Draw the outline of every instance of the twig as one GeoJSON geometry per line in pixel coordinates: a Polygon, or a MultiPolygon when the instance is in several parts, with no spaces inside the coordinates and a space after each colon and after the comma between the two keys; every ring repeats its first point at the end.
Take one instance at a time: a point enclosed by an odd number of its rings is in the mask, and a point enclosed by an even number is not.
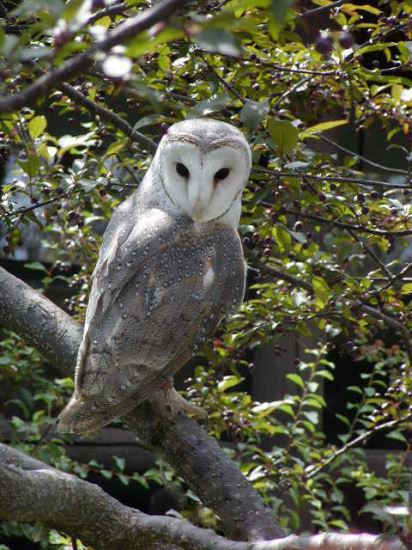
{"type": "Polygon", "coordinates": [[[315,75],[311,75],[309,76],[304,78],[300,80],[287,90],[276,100],[272,106],[272,110],[273,110],[277,109],[280,104],[291,94],[295,91],[301,86],[313,79],[315,75]]]}
{"type": "Polygon", "coordinates": [[[383,321],[389,326],[397,330],[401,333],[409,360],[409,362],[412,366],[412,353],[411,336],[409,332],[405,326],[401,322],[394,318],[389,316],[381,311],[371,306],[362,304],[359,308],[372,317],[379,319],[383,321]]]}
{"type": "Polygon", "coordinates": [[[244,98],[242,98],[238,92],[221,76],[218,73],[212,65],[208,62],[204,56],[202,51],[198,50],[196,50],[197,55],[199,56],[209,69],[216,77],[226,89],[240,101],[241,101],[243,105],[245,102],[244,98]]]}
{"type": "Polygon", "coordinates": [[[324,218],[323,217],[305,212],[286,209],[283,209],[282,211],[289,214],[304,218],[311,219],[320,223],[333,225],[347,229],[351,229],[355,231],[372,234],[380,236],[389,236],[398,237],[403,236],[412,235],[412,229],[404,230],[393,231],[377,229],[373,229],[358,225],[354,225],[336,220],[324,218]]]}
{"type": "MultiPolygon", "coordinates": [[[[347,228],[347,231],[352,238],[363,248],[379,266],[381,268],[382,272],[386,274],[389,279],[392,280],[393,276],[387,267],[380,259],[373,249],[369,247],[367,243],[363,242],[356,234],[357,233],[351,229],[353,228],[347,228]]],[[[320,192],[305,178],[304,180],[309,187],[316,196],[320,199],[320,192]]],[[[333,217],[334,212],[331,206],[327,204],[327,209],[333,217]]]]}
{"type": "Polygon", "coordinates": [[[59,88],[72,100],[82,105],[93,114],[98,116],[110,122],[128,136],[132,140],[138,143],[145,149],[151,153],[155,152],[157,148],[157,144],[152,140],[136,130],[125,120],[115,113],[91,100],[75,88],[67,83],[60,83],[59,88]]]}
{"type": "Polygon", "coordinates": [[[28,207],[23,207],[13,212],[6,213],[10,216],[18,216],[37,209],[42,207],[59,201],[64,198],[67,198],[73,191],[72,189],[72,191],[64,193],[56,197],[47,200],[42,202],[38,202],[28,207]]]}
{"type": "Polygon", "coordinates": [[[276,268],[271,265],[260,262],[255,258],[253,258],[254,264],[262,271],[277,278],[288,282],[292,284],[298,288],[302,288],[306,290],[311,293],[313,293],[313,289],[312,285],[305,280],[299,279],[288,273],[283,271],[276,268]]]}
{"type": "Polygon", "coordinates": [[[40,77],[21,92],[16,94],[0,98],[0,113],[11,112],[32,104],[39,97],[45,94],[58,83],[69,79],[80,72],[85,70],[93,63],[95,54],[100,51],[106,52],[116,45],[121,44],[130,38],[149,28],[158,22],[166,19],[177,9],[190,0],[162,0],[153,7],[125,21],[107,35],[105,39],[99,41],[93,46],[84,52],[73,57],[58,67],[52,69],[44,75],[40,77]]]}
{"type": "MultiPolygon", "coordinates": [[[[261,58],[253,59],[253,64],[263,65],[276,70],[284,72],[300,74],[306,74],[322,76],[329,76],[334,75],[335,77],[338,73],[342,73],[342,71],[333,70],[327,71],[322,71],[311,69],[292,68],[287,66],[279,65],[270,61],[261,58]]],[[[211,52],[198,48],[196,52],[200,52],[209,54],[218,55],[227,59],[231,59],[237,62],[242,61],[252,61],[251,59],[245,58],[240,58],[236,56],[219,52],[211,52]]]]}
{"type": "Polygon", "coordinates": [[[91,16],[87,21],[87,25],[91,25],[103,17],[108,16],[120,14],[124,12],[128,7],[125,2],[120,2],[120,3],[108,6],[98,11],[91,16]]]}
{"type": "Polygon", "coordinates": [[[409,173],[405,170],[388,167],[377,163],[370,160],[350,150],[330,139],[322,135],[317,136],[323,141],[331,145],[337,149],[342,151],[347,154],[360,160],[369,165],[384,171],[395,173],[399,173],[403,175],[407,175],[409,173]]]}
{"type": "Polygon", "coordinates": [[[408,21],[405,23],[401,23],[390,28],[383,32],[376,34],[373,38],[366,41],[354,48],[345,58],[345,62],[351,61],[356,54],[363,48],[374,44],[393,33],[401,30],[406,29],[412,25],[412,21],[408,21]]]}
{"type": "Polygon", "coordinates": [[[346,2],[346,0],[336,0],[336,1],[324,6],[319,7],[308,10],[300,14],[301,17],[306,17],[321,13],[332,10],[333,9],[337,7],[338,7],[346,2]]]}
{"type": "Polygon", "coordinates": [[[254,166],[253,170],[267,173],[275,177],[281,176],[292,177],[308,178],[321,181],[344,182],[368,186],[385,187],[395,189],[406,189],[411,190],[412,186],[399,185],[377,180],[363,179],[340,176],[331,176],[315,175],[302,172],[284,171],[285,170],[278,171],[275,169],[272,170],[258,166],[254,166]]]}
{"type": "Polygon", "coordinates": [[[308,479],[312,478],[318,474],[319,472],[323,470],[333,462],[340,456],[344,454],[350,449],[362,444],[372,436],[379,432],[391,429],[405,422],[412,420],[412,415],[410,414],[404,417],[386,422],[371,429],[352,440],[339,449],[318,466],[311,465],[306,468],[305,473],[305,477],[308,479]]]}

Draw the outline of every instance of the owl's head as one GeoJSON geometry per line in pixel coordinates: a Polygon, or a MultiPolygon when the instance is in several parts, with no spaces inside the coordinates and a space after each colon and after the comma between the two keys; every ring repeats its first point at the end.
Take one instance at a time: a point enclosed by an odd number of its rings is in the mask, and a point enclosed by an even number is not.
{"type": "Polygon", "coordinates": [[[196,222],[202,223],[228,218],[237,224],[240,213],[242,191],[247,182],[251,165],[251,154],[249,145],[239,130],[230,124],[211,119],[190,119],[171,126],[160,144],[157,156],[161,182],[168,197],[174,204],[196,222]]]}

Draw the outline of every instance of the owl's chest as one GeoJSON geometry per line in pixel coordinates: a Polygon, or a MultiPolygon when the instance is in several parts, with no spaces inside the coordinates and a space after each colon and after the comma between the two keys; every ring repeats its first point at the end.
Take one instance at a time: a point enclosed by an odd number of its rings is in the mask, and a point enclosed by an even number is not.
{"type": "Polygon", "coordinates": [[[242,248],[237,232],[228,227],[220,226],[216,224],[199,224],[189,223],[185,219],[185,223],[178,223],[165,240],[161,234],[150,255],[151,268],[146,271],[147,275],[156,273],[156,287],[163,289],[179,286],[183,284],[187,292],[191,288],[202,300],[212,292],[225,287],[225,291],[231,295],[236,294],[238,300],[242,300],[244,289],[245,267],[242,248]],[[231,280],[233,286],[229,289],[231,280]]]}
{"type": "Polygon", "coordinates": [[[199,298],[213,303],[223,316],[239,307],[243,300],[245,289],[246,267],[241,243],[237,232],[228,227],[217,224],[212,224],[194,228],[189,232],[191,243],[187,254],[191,259],[195,271],[193,280],[196,281],[195,286],[198,290],[199,298]]]}

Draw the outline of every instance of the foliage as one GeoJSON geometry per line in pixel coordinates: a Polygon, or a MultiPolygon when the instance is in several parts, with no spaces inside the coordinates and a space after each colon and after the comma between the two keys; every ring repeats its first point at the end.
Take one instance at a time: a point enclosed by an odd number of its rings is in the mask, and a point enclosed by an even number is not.
{"type": "MultiPolygon", "coordinates": [[[[189,117],[211,116],[239,125],[251,144],[254,162],[250,184],[244,195],[241,233],[251,274],[248,297],[238,314],[227,320],[214,339],[199,354],[185,393],[209,412],[209,432],[230,443],[227,451],[237,459],[244,473],[278,512],[282,524],[289,531],[300,531],[305,513],[317,529],[346,529],[356,523],[344,494],[355,485],[385,530],[400,528],[385,506],[407,506],[409,439],[412,405],[410,272],[411,194],[412,8],[410,1],[381,0],[374,3],[340,3],[334,8],[325,0],[290,3],[265,0],[231,0],[224,2],[191,3],[191,8],[105,54],[96,55],[95,64],[70,82],[84,100],[74,99],[73,88],[58,85],[50,95],[17,112],[0,115],[0,154],[9,160],[0,195],[4,258],[20,251],[33,230],[41,231],[43,242],[42,261],[28,266],[42,272],[45,293],[59,280],[69,284],[73,292],[65,307],[81,321],[87,304],[88,284],[100,245],[102,230],[114,207],[136,187],[150,163],[150,155],[118,125],[106,121],[102,106],[125,118],[133,129],[158,142],[170,123],[189,117]],[[278,401],[258,403],[243,387],[254,371],[253,354],[267,344],[282,359],[287,339],[299,347],[295,370],[287,375],[292,390],[278,401]],[[321,421],[327,405],[323,388],[336,377],[331,352],[335,346],[360,370],[360,383],[346,388],[347,407],[339,413],[340,429],[335,442],[328,441],[321,421]],[[360,446],[379,432],[397,442],[399,453],[388,457],[386,474],[380,477],[370,469],[360,446]],[[359,156],[354,144],[379,132],[381,153],[374,162],[359,156]],[[380,164],[380,157],[390,157],[393,167],[380,164]]],[[[0,23],[0,69],[2,94],[16,94],[50,68],[63,65],[104,37],[124,19],[147,7],[151,2],[127,0],[122,10],[106,12],[110,2],[24,0],[0,23]]],[[[11,419],[12,443],[61,468],[86,476],[92,472],[149,487],[150,482],[185,486],[171,472],[155,469],[142,476],[129,472],[120,457],[109,471],[94,461],[85,466],[68,459],[61,437],[43,438],[45,429],[53,424],[72,387],[69,379],[59,380],[37,353],[10,333],[1,342],[0,373],[3,418],[11,419]]],[[[34,527],[5,524],[0,530],[4,535],[16,533],[42,541],[42,547],[67,547],[63,536],[34,527]]],[[[199,524],[218,526],[218,521],[189,494],[190,503],[180,512],[199,524]]]]}

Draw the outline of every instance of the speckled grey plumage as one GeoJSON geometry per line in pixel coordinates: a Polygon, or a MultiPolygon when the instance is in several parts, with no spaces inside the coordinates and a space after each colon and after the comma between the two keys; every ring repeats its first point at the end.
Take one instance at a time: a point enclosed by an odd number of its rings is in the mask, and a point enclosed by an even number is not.
{"type": "MultiPolygon", "coordinates": [[[[241,243],[237,231],[219,220],[198,224],[169,203],[155,167],[158,161],[156,156],[140,188],[116,209],[105,232],[103,243],[95,270],[86,317],[83,340],[80,348],[76,370],[75,393],[60,418],[60,431],[81,432],[97,429],[130,410],[151,395],[191,358],[196,349],[211,335],[222,318],[237,308],[243,299],[245,282],[245,265],[241,243]]],[[[212,128],[202,136],[202,143],[210,146],[216,138],[216,129],[212,128]]],[[[232,134],[235,129],[227,124],[232,134]]]]}

